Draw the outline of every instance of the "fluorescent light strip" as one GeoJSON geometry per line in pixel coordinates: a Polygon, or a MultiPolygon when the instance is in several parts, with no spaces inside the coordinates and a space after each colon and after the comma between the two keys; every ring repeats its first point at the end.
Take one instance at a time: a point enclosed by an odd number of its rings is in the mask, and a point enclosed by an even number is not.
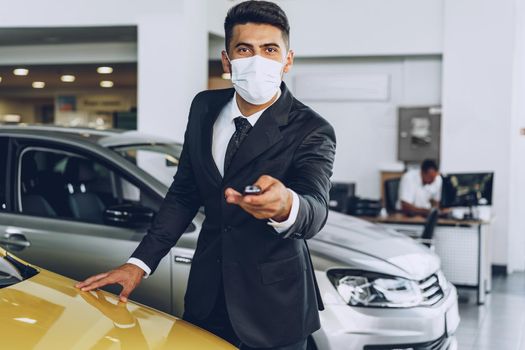
{"type": "Polygon", "coordinates": [[[114,85],[113,81],[105,80],[100,82],[100,86],[104,88],[110,88],[114,86],[114,85]]]}
{"type": "Polygon", "coordinates": [[[97,68],[97,72],[100,74],[111,74],[113,72],[113,68],[108,66],[102,66],[97,68]]]}
{"type": "Polygon", "coordinates": [[[25,68],[17,68],[13,70],[13,74],[17,76],[27,76],[29,74],[29,70],[25,68]]]}
{"type": "Polygon", "coordinates": [[[62,75],[60,79],[61,79],[62,82],[70,83],[75,81],[76,79],[77,78],[73,75],[62,75]]]}

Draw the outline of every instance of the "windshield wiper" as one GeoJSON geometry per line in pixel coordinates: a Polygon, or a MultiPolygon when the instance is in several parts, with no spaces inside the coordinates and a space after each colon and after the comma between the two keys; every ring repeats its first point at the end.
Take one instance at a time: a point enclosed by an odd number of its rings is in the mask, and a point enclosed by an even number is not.
{"type": "Polygon", "coordinates": [[[6,287],[10,286],[19,282],[21,281],[17,278],[8,274],[1,272],[0,273],[0,289],[6,287]]]}
{"type": "Polygon", "coordinates": [[[7,255],[0,259],[0,289],[11,286],[22,281],[32,277],[38,273],[38,270],[19,261],[8,255],[7,255]]]}

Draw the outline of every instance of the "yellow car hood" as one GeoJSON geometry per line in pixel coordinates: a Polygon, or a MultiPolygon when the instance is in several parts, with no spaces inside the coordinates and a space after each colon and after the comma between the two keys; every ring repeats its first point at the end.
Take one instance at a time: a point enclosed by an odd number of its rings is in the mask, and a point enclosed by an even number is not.
{"type": "MultiPolygon", "coordinates": [[[[48,271],[40,269],[38,274],[26,280],[8,287],[0,289],[0,348],[5,349],[157,349],[184,350],[230,350],[235,348],[230,344],[201,329],[174,317],[131,302],[124,304],[118,302],[118,298],[106,292],[82,292],[74,287],[74,281],[48,271]]],[[[5,254],[0,248],[0,259],[5,254]]]]}

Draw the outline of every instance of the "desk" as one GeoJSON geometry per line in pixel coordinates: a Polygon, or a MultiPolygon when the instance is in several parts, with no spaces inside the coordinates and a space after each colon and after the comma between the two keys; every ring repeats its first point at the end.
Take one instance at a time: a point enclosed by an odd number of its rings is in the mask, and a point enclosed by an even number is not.
{"type": "MultiPolygon", "coordinates": [[[[448,280],[459,287],[477,288],[477,303],[482,305],[485,301],[485,294],[491,291],[491,271],[490,246],[491,222],[476,220],[439,219],[434,234],[434,245],[435,253],[440,257],[442,269],[448,280]]],[[[367,220],[411,236],[420,236],[426,220],[422,217],[408,217],[401,214],[395,214],[385,217],[364,218],[367,220]]]]}

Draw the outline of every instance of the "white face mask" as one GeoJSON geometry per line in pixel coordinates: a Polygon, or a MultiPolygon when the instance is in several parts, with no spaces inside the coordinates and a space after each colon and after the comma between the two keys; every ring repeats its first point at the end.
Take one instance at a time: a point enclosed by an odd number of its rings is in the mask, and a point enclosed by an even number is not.
{"type": "Polygon", "coordinates": [[[246,101],[255,105],[261,105],[270,101],[275,95],[280,87],[281,83],[283,68],[283,63],[256,55],[251,57],[231,60],[232,72],[231,79],[236,92],[246,101]]]}

